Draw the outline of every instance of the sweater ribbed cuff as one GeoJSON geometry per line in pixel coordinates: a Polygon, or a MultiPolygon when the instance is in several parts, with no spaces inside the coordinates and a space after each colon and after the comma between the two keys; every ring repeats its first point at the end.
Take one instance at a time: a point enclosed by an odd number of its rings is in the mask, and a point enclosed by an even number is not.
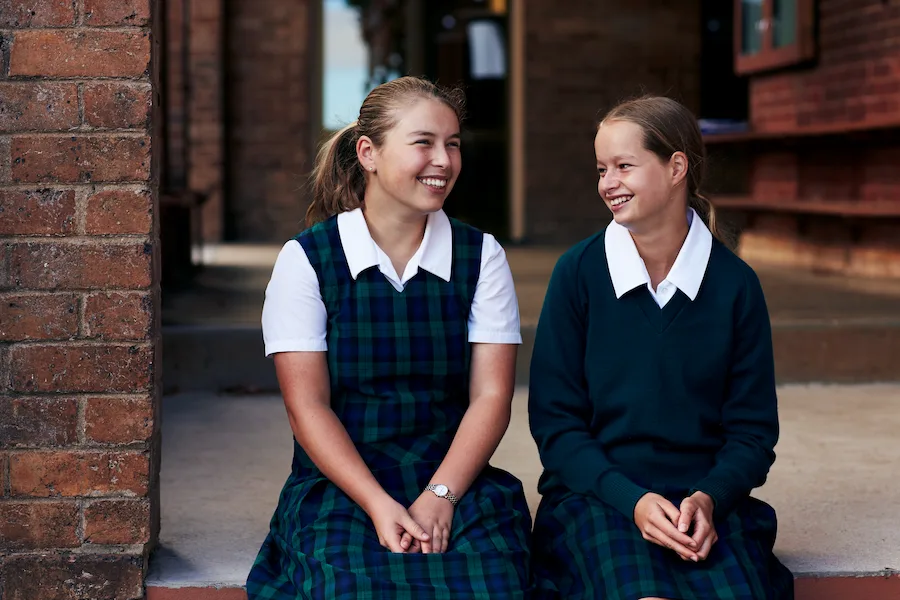
{"type": "Polygon", "coordinates": [[[598,485],[597,494],[599,498],[612,506],[633,522],[635,506],[642,496],[651,491],[636,484],[624,475],[616,471],[610,471],[601,477],[598,485]]]}
{"type": "Polygon", "coordinates": [[[723,517],[729,514],[740,497],[740,493],[725,482],[714,478],[708,478],[701,481],[691,489],[691,494],[695,491],[700,491],[709,495],[714,500],[714,515],[717,517],[723,517]]]}

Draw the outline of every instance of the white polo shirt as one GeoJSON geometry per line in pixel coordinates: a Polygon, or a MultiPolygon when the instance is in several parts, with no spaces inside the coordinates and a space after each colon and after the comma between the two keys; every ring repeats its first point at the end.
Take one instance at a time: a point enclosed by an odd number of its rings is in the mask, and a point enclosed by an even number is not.
{"type": "Polygon", "coordinates": [[[621,298],[627,292],[641,285],[646,285],[653,298],[662,309],[674,295],[677,288],[693,301],[697,296],[707,268],[712,248],[713,238],[710,231],[693,209],[689,207],[687,217],[690,224],[689,231],[672,267],[666,277],[654,291],[649,274],[628,229],[612,220],[607,227],[604,243],[610,275],[617,298],[621,298]]]}
{"type": "MultiPolygon", "coordinates": [[[[262,316],[262,323],[266,355],[294,351],[327,351],[326,332],[327,312],[321,296],[318,278],[299,242],[292,240],[284,245],[277,258],[266,293],[262,316]]],[[[338,215],[337,222],[338,232],[352,278],[356,279],[363,270],[375,266],[398,292],[402,292],[406,284],[421,268],[446,281],[450,281],[452,269],[452,231],[449,219],[442,210],[428,215],[422,243],[408,263],[402,276],[398,276],[389,258],[372,239],[361,208],[338,215]]],[[[518,304],[511,274],[504,250],[492,235],[484,233],[480,274],[477,282],[468,322],[468,341],[474,343],[521,344],[518,304]]]]}

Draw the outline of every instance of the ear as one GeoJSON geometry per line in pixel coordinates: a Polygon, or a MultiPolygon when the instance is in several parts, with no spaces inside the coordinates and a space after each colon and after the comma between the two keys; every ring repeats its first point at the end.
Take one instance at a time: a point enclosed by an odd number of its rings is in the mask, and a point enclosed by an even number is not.
{"type": "Polygon", "coordinates": [[[671,156],[669,164],[673,186],[676,186],[683,182],[687,176],[689,163],[687,156],[684,152],[678,151],[671,156]]]}
{"type": "Polygon", "coordinates": [[[374,171],[376,167],[375,162],[376,149],[371,139],[367,136],[360,136],[356,145],[356,151],[358,160],[365,171],[374,171]]]}

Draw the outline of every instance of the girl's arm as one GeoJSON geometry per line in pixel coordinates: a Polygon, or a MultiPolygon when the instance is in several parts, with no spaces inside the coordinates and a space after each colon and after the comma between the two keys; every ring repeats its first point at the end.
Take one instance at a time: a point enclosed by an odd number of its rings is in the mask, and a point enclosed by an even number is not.
{"type": "Polygon", "coordinates": [[[744,292],[735,324],[735,346],[730,370],[728,395],[722,407],[722,424],[725,442],[717,454],[714,466],[705,478],[696,484],[693,489],[707,493],[714,500],[716,517],[728,514],[738,500],[748,495],[752,489],[763,484],[775,457],[774,449],[779,433],[771,327],[763,291],[756,275],[748,269],[744,292]]]}
{"type": "Polygon", "coordinates": [[[322,473],[342,490],[370,516],[376,528],[380,542],[394,552],[403,552],[408,548],[401,546],[401,536],[407,532],[420,541],[427,541],[428,537],[423,530],[409,515],[405,509],[385,492],[362,459],[343,425],[330,407],[330,385],[325,352],[286,352],[275,354],[275,366],[292,430],[297,441],[322,473]]]}

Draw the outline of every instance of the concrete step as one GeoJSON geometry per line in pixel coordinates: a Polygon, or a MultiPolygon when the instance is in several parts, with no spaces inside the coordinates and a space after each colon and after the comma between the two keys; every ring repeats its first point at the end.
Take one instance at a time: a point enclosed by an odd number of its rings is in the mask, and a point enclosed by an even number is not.
{"type": "MultiPolygon", "coordinates": [[[[834,383],[852,383],[900,381],[900,319],[880,318],[835,320],[813,319],[786,319],[773,321],[773,343],[776,360],[776,375],[779,383],[811,382],[834,383]]],[[[163,327],[163,384],[167,393],[204,390],[257,392],[278,390],[272,360],[265,358],[261,329],[252,325],[230,324],[226,325],[172,325],[163,327]]],[[[518,385],[527,385],[529,366],[534,340],[535,326],[522,327],[523,343],[518,355],[516,376],[518,385]]]]}
{"type": "MultiPolygon", "coordinates": [[[[888,475],[900,459],[900,447],[893,441],[900,424],[900,385],[788,385],[779,388],[782,439],[776,449],[778,458],[765,486],[754,493],[775,507],[779,517],[778,556],[795,573],[797,600],[856,600],[900,598],[900,531],[891,521],[900,506],[900,481],[888,475]]],[[[207,393],[184,393],[163,398],[163,441],[161,479],[162,523],[160,546],[151,557],[147,586],[147,600],[245,600],[243,583],[266,532],[282,485],[290,469],[292,439],[281,399],[275,395],[218,395],[207,393]]],[[[536,486],[541,467],[527,424],[527,391],[519,387],[514,400],[511,424],[492,462],[522,479],[532,511],[539,503],[536,486]]]]}

